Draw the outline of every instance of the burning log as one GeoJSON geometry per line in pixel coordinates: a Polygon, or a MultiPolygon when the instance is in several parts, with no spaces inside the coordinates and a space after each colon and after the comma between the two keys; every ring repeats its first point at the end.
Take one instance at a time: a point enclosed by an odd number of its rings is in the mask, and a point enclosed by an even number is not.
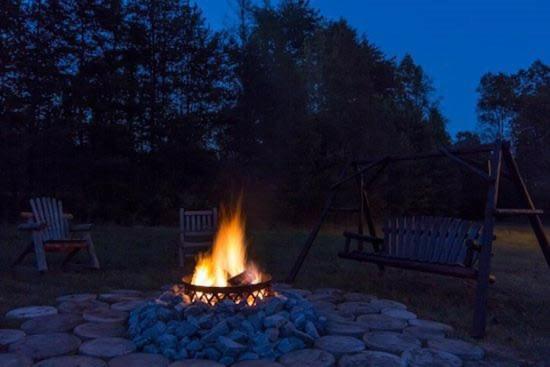
{"type": "Polygon", "coordinates": [[[228,283],[233,286],[245,285],[249,285],[253,283],[257,276],[256,275],[253,271],[249,270],[246,270],[241,273],[229,279],[228,278],[228,283]]]}

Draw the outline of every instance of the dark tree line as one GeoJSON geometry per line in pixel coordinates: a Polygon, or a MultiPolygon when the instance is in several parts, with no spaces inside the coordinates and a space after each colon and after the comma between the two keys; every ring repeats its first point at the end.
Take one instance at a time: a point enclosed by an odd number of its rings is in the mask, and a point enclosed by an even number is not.
{"type": "MultiPolygon", "coordinates": [[[[420,152],[451,143],[442,114],[432,96],[431,81],[409,55],[400,60],[388,57],[344,21],[328,21],[305,0],[283,0],[275,4],[253,5],[249,0],[238,0],[235,27],[221,31],[211,30],[198,6],[186,0],[4,0],[0,10],[0,183],[1,219],[13,220],[32,195],[55,195],[80,214],[103,221],[159,223],[173,221],[177,207],[202,207],[214,204],[243,189],[254,217],[297,222],[316,214],[337,165],[349,157],[377,156],[393,152],[420,152]]],[[[438,162],[404,166],[390,170],[384,179],[397,183],[391,187],[386,184],[374,200],[378,208],[399,211],[413,209],[422,212],[458,212],[475,216],[478,208],[471,201],[470,178],[438,162]]],[[[534,87],[526,81],[524,112],[514,110],[514,121],[530,121],[531,106],[544,96],[528,90],[534,87]]],[[[455,144],[473,144],[479,137],[462,133],[455,144]]],[[[479,108],[490,114],[492,106],[479,108]]]]}

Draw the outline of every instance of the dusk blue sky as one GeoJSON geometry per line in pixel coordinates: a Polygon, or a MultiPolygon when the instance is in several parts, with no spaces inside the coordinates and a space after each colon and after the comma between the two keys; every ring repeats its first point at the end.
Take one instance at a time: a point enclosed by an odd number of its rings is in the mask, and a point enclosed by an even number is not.
{"type": "MultiPolygon", "coordinates": [[[[537,59],[550,64],[550,0],[330,0],[311,0],[312,5],[320,10],[322,15],[330,19],[344,18],[354,27],[382,50],[387,56],[400,58],[409,52],[430,77],[435,88],[434,97],[439,99],[443,112],[449,121],[448,128],[453,135],[458,131],[476,129],[476,88],[482,74],[491,71],[514,72],[521,68],[526,68],[537,59]]],[[[217,29],[235,25],[234,0],[196,0],[213,28],[217,29]]]]}

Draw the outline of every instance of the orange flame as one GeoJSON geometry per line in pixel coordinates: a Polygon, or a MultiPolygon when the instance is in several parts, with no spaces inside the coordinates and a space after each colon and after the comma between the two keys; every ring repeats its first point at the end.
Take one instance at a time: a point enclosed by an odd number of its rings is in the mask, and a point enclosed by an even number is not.
{"type": "Polygon", "coordinates": [[[222,211],[219,228],[216,234],[213,247],[209,252],[199,254],[192,278],[191,284],[203,286],[213,286],[224,287],[229,285],[228,281],[229,279],[246,271],[248,275],[252,277],[248,284],[256,284],[262,281],[262,274],[254,263],[248,261],[246,252],[245,223],[242,211],[241,200],[239,199],[233,212],[222,211]]]}

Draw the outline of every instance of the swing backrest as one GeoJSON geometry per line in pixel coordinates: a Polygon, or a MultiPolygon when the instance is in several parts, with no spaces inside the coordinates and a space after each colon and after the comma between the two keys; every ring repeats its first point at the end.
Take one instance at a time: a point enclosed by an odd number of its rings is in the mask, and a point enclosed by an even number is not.
{"type": "Polygon", "coordinates": [[[471,258],[467,259],[470,242],[478,238],[482,226],[478,223],[458,218],[423,216],[389,218],[384,224],[384,241],[381,253],[386,256],[430,263],[465,265],[469,266],[477,260],[477,251],[470,252],[471,258]]]}

